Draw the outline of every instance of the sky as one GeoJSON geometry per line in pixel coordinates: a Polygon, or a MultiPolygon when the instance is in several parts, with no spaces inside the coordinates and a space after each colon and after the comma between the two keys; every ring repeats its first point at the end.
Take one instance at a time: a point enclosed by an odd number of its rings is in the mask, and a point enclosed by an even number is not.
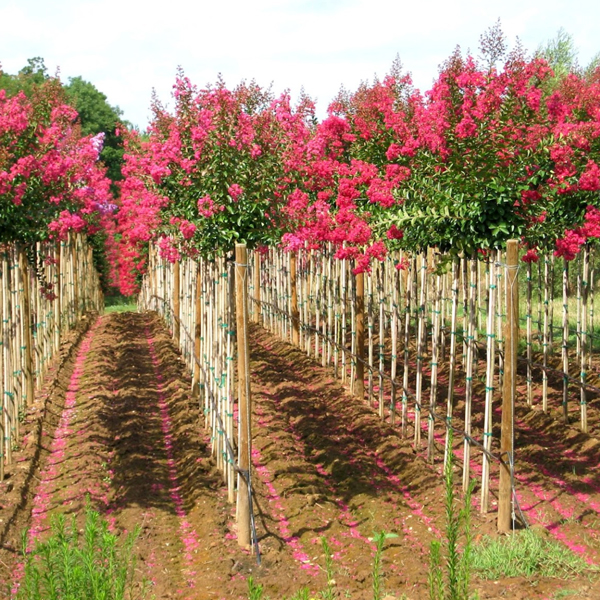
{"type": "Polygon", "coordinates": [[[50,73],[58,71],[63,82],[77,75],[90,82],[106,95],[110,104],[121,108],[126,119],[143,130],[148,123],[153,88],[164,105],[172,106],[171,93],[178,66],[199,88],[215,81],[220,73],[230,88],[243,80],[255,79],[263,88],[271,85],[276,95],[287,89],[295,99],[302,89],[317,102],[317,115],[322,117],[341,86],[352,91],[363,81],[385,76],[397,54],[419,90],[429,90],[441,64],[458,45],[477,55],[480,35],[499,20],[511,48],[518,37],[530,53],[556,35],[560,27],[573,36],[581,65],[586,65],[600,50],[597,25],[600,20],[599,0],[504,0],[502,4],[475,0],[179,0],[0,0],[0,65],[5,72],[17,73],[31,57],[42,56],[50,73]]]}

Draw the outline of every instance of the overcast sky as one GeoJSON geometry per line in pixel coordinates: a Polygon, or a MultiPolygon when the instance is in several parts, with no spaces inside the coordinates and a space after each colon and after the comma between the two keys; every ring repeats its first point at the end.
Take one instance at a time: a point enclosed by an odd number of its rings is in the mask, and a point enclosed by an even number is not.
{"type": "Polygon", "coordinates": [[[296,98],[302,86],[317,102],[320,117],[341,86],[353,91],[361,81],[385,75],[397,53],[419,89],[429,89],[440,64],[457,45],[477,53],[479,36],[499,19],[511,46],[518,36],[530,52],[554,36],[561,27],[574,36],[581,64],[587,64],[600,49],[600,38],[597,32],[600,15],[600,0],[504,0],[502,4],[475,0],[194,0],[14,0],[0,0],[0,63],[4,71],[15,74],[31,57],[42,56],[52,74],[59,67],[62,80],[79,75],[93,84],[124,111],[124,117],[142,129],[147,125],[153,87],[163,102],[169,101],[177,67],[181,66],[193,82],[201,87],[215,80],[220,72],[231,88],[243,79],[256,79],[263,87],[272,83],[276,94],[288,88],[296,98]]]}

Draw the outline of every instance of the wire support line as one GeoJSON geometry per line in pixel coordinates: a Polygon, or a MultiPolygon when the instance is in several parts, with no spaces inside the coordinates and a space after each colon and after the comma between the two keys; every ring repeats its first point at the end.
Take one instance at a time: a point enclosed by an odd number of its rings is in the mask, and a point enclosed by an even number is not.
{"type": "MultiPolygon", "coordinates": [[[[199,358],[192,351],[192,355],[196,364],[202,372],[204,379],[202,386],[206,390],[221,432],[224,432],[224,439],[229,462],[236,474],[240,475],[247,485],[248,490],[252,539],[252,546],[255,548],[257,563],[260,567],[261,562],[261,558],[256,527],[256,522],[253,507],[253,493],[252,480],[250,469],[246,470],[239,467],[231,441],[226,433],[226,429],[220,413],[218,409],[218,402],[208,383],[212,377],[207,371],[199,358]]],[[[157,295],[151,295],[149,300],[157,300],[163,303],[170,311],[169,315],[176,320],[190,342],[194,340],[187,328],[174,313],[167,300],[157,295]]]]}

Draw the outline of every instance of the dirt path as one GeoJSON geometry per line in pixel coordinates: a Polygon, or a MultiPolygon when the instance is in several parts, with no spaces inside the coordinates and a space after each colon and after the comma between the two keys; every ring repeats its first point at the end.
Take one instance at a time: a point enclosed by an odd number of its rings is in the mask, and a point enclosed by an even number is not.
{"type": "MultiPolygon", "coordinates": [[[[437,465],[431,466],[369,408],[353,399],[326,371],[296,349],[253,327],[251,360],[255,426],[253,464],[262,566],[257,568],[255,558],[239,549],[235,540],[234,509],[227,503],[221,476],[215,471],[197,402],[189,396],[189,379],[168,335],[155,314],[106,315],[96,320],[75,347],[47,401],[49,409],[43,420],[42,450],[25,439],[16,467],[0,488],[0,593],[0,598],[9,598],[8,589],[19,576],[20,531],[29,526],[31,538],[45,535],[51,514],[59,512],[82,514],[88,496],[95,508],[108,517],[114,531],[130,531],[137,523],[143,527],[139,543],[138,579],[151,581],[154,598],[210,599],[247,598],[247,575],[254,575],[272,600],[289,596],[305,585],[315,592],[326,586],[321,536],[325,537],[333,551],[334,575],[340,598],[371,599],[373,534],[382,531],[396,535],[386,541],[383,559],[386,591],[398,598],[425,599],[429,541],[443,538],[443,493],[437,465]],[[19,511],[9,511],[19,501],[19,511]]],[[[600,500],[596,472],[588,462],[597,456],[593,443],[586,454],[569,457],[566,439],[553,445],[549,454],[533,451],[552,440],[552,423],[521,414],[520,444],[528,458],[521,471],[524,507],[546,528],[572,545],[580,545],[591,560],[598,561],[600,500]],[[573,461],[580,461],[581,473],[571,472],[573,461]]],[[[550,598],[562,588],[577,590],[578,598],[596,597],[586,579],[571,582],[510,580],[496,583],[474,582],[482,598],[550,598]]],[[[473,513],[474,536],[494,532],[495,516],[473,513]]],[[[32,408],[24,427],[31,439],[40,406],[32,408]]]]}

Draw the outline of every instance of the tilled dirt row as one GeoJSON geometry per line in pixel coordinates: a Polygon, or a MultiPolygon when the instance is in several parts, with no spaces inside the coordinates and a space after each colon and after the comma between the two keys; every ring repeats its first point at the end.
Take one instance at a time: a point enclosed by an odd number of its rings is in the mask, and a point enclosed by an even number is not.
{"type": "MultiPolygon", "coordinates": [[[[198,404],[189,394],[190,381],[168,335],[155,314],[105,315],[92,324],[60,379],[64,394],[57,394],[43,425],[42,449],[26,442],[16,454],[21,465],[39,456],[20,517],[4,527],[0,550],[0,598],[10,598],[9,588],[19,581],[21,531],[28,525],[30,539],[47,534],[49,515],[64,512],[82,515],[87,501],[109,519],[112,529],[121,533],[141,525],[137,582],[149,581],[153,598],[218,599],[247,597],[247,577],[252,574],[272,600],[288,597],[304,585],[314,593],[325,588],[323,537],[333,551],[335,587],[340,598],[372,599],[373,536],[382,531],[390,534],[382,554],[385,592],[413,600],[427,597],[428,548],[432,539],[444,539],[443,494],[438,465],[431,466],[390,425],[380,422],[372,409],[354,399],[326,371],[300,351],[257,328],[251,330],[251,361],[254,414],[253,461],[256,515],[263,564],[258,568],[255,557],[239,548],[235,540],[234,509],[227,503],[221,475],[215,470],[198,404]]],[[[534,465],[538,454],[531,452],[533,462],[521,471],[524,509],[539,515],[540,524],[551,530],[554,518],[565,521],[555,525],[573,544],[580,542],[594,560],[597,503],[595,473],[574,482],[562,463],[534,465]],[[587,512],[579,519],[574,511],[584,506],[587,512]]],[[[474,582],[481,598],[550,598],[565,585],[579,592],[579,598],[595,597],[587,579],[568,582],[509,580],[498,582],[474,582]]],[[[552,437],[551,421],[540,423],[520,414],[522,435],[532,435],[529,445],[549,443],[534,430],[536,426],[552,437]]],[[[495,513],[483,516],[473,513],[474,536],[495,532],[495,513]]],[[[553,456],[568,455],[567,439],[553,445],[553,456]]],[[[19,493],[18,476],[2,484],[14,496],[19,493]]],[[[588,466],[586,456],[574,456],[583,474],[588,466]]],[[[0,520],[9,507],[2,505],[0,520]]]]}

